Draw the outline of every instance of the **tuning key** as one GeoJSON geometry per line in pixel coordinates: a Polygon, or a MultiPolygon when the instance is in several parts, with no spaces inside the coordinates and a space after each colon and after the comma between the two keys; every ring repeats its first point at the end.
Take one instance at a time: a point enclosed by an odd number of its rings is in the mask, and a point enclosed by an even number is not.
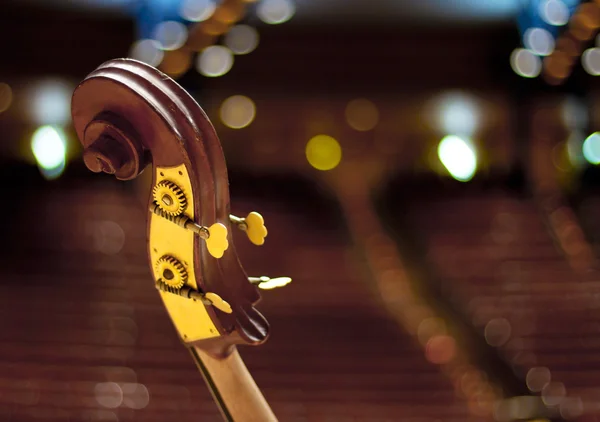
{"type": "Polygon", "coordinates": [[[248,279],[250,283],[258,287],[263,290],[269,290],[277,288],[283,287],[291,283],[292,279],[289,277],[283,277],[271,278],[264,276],[259,277],[249,277],[248,279]]]}
{"type": "Polygon", "coordinates": [[[228,232],[227,228],[222,223],[216,223],[208,227],[199,225],[183,214],[175,216],[165,212],[158,203],[155,202],[150,205],[150,211],[170,221],[179,226],[192,231],[205,240],[209,253],[216,258],[221,258],[230,245],[227,238],[228,232]]]}
{"type": "Polygon", "coordinates": [[[188,299],[197,300],[207,305],[213,306],[225,313],[232,314],[232,309],[230,304],[221,298],[218,294],[211,292],[203,293],[198,291],[187,285],[184,285],[180,287],[174,287],[162,279],[158,279],[156,282],[156,288],[161,291],[183,297],[188,299]]]}
{"type": "Polygon", "coordinates": [[[241,230],[245,232],[252,243],[259,246],[264,244],[264,240],[268,233],[262,215],[257,212],[250,212],[247,217],[241,218],[230,214],[230,221],[234,224],[241,230]]]}

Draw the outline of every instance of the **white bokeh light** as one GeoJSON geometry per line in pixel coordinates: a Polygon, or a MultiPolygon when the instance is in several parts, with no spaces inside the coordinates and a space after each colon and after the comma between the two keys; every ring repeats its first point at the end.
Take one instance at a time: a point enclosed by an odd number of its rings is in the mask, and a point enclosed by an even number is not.
{"type": "Polygon", "coordinates": [[[588,74],[596,76],[600,75],[600,48],[591,48],[584,51],[581,58],[583,67],[588,74]]]}
{"type": "Polygon", "coordinates": [[[262,0],[259,4],[256,12],[259,18],[264,22],[268,24],[280,24],[290,20],[295,13],[295,5],[292,0],[262,0]]]}
{"type": "Polygon", "coordinates": [[[454,135],[450,135],[443,138],[438,147],[438,157],[453,178],[459,181],[465,182],[472,179],[477,169],[477,158],[474,147],[470,141],[454,135]]]}
{"type": "Polygon", "coordinates": [[[148,64],[155,67],[159,65],[162,61],[164,54],[161,48],[161,44],[155,40],[149,39],[141,39],[143,40],[136,41],[131,48],[129,56],[132,58],[148,64]]]}
{"type": "Polygon", "coordinates": [[[100,405],[104,407],[113,409],[119,407],[123,402],[123,392],[121,388],[118,383],[112,382],[102,382],[95,385],[94,391],[96,400],[100,405]]]}
{"type": "Polygon", "coordinates": [[[202,75],[210,77],[216,77],[224,75],[232,68],[234,60],[232,52],[226,47],[216,45],[218,46],[211,46],[202,51],[197,57],[196,66],[197,69],[202,75]]]}
{"type": "Polygon", "coordinates": [[[221,106],[220,111],[220,116],[223,123],[229,127],[236,129],[240,129],[246,127],[254,120],[256,113],[256,108],[254,102],[248,97],[241,95],[235,95],[226,99],[221,106]]]}
{"type": "Polygon", "coordinates": [[[153,33],[153,37],[160,45],[163,50],[176,50],[185,44],[188,34],[187,27],[180,22],[174,21],[166,21],[157,25],[153,33]]]}
{"type": "Polygon", "coordinates": [[[46,125],[51,124],[62,125],[66,123],[70,120],[70,104],[73,87],[64,81],[58,80],[47,80],[34,85],[29,91],[28,95],[31,105],[29,108],[32,120],[39,125],[46,125]]]}
{"type": "Polygon", "coordinates": [[[542,28],[528,28],[524,34],[523,39],[525,47],[535,54],[542,56],[550,55],[554,51],[555,43],[554,38],[550,32],[542,28]]]}
{"type": "Polygon", "coordinates": [[[65,135],[61,130],[52,126],[46,125],[37,129],[32,136],[31,147],[34,156],[43,175],[48,179],[53,179],[61,175],[66,165],[66,154],[67,148],[65,135]]]}
{"type": "Polygon", "coordinates": [[[517,48],[512,53],[510,59],[510,63],[513,70],[520,76],[528,78],[534,78],[540,75],[542,67],[541,59],[530,51],[522,48],[517,48]]]}
{"type": "Polygon", "coordinates": [[[256,49],[259,41],[259,35],[256,29],[247,25],[235,25],[225,36],[224,43],[233,53],[238,55],[247,54],[256,49]]]}
{"type": "Polygon", "coordinates": [[[199,22],[204,21],[211,17],[216,9],[216,5],[214,0],[185,0],[181,3],[180,10],[180,15],[185,19],[192,22],[199,22]]]}
{"type": "Polygon", "coordinates": [[[546,23],[557,26],[561,26],[567,24],[569,20],[570,13],[567,5],[561,0],[542,0],[539,5],[539,12],[541,17],[546,23]]]}
{"type": "Polygon", "coordinates": [[[600,164],[600,132],[595,132],[586,138],[583,144],[582,149],[584,157],[589,163],[596,165],[600,164]]]}
{"type": "Polygon", "coordinates": [[[439,130],[444,133],[450,133],[469,137],[476,131],[480,123],[481,118],[481,114],[479,106],[474,98],[462,92],[452,92],[442,96],[436,103],[436,113],[438,117],[439,130]]]}
{"type": "Polygon", "coordinates": [[[149,392],[147,388],[144,384],[134,383],[125,383],[120,385],[123,395],[123,406],[138,410],[144,408],[148,406],[150,400],[150,396],[149,392]]]}

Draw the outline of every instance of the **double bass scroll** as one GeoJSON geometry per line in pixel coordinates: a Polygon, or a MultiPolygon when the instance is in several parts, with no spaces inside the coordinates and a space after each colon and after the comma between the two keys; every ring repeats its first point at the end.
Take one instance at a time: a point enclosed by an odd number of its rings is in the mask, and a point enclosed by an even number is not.
{"type": "Polygon", "coordinates": [[[260,298],[258,289],[275,287],[289,283],[290,278],[247,277],[233,245],[232,228],[244,230],[253,244],[261,245],[268,233],[261,215],[253,211],[243,218],[231,215],[227,169],[220,142],[212,124],[196,101],[177,83],[153,67],[130,59],[115,59],[103,64],[87,76],[75,90],[72,100],[72,116],[75,129],[84,149],[83,159],[90,171],[108,173],[121,180],[133,180],[143,171],[152,171],[152,190],[149,194],[147,232],[149,261],[156,287],[182,342],[188,347],[220,406],[225,419],[239,421],[269,421],[275,418],[237,353],[237,344],[260,345],[269,337],[269,323],[255,307],[260,298]]]}

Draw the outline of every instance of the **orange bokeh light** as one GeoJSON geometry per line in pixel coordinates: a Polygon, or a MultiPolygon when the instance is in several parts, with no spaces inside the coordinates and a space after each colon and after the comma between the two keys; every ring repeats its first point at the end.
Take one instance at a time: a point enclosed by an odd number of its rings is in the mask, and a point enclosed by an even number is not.
{"type": "Polygon", "coordinates": [[[426,358],[431,362],[437,364],[442,364],[447,363],[455,357],[456,353],[456,342],[454,338],[448,335],[436,335],[438,336],[431,337],[427,343],[425,350],[426,358]]]}

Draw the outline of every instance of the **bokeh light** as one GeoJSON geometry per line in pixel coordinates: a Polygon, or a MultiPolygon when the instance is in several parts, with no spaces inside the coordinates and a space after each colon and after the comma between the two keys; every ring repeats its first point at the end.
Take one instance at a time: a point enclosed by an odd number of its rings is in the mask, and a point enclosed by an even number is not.
{"type": "Polygon", "coordinates": [[[584,51],[582,55],[582,64],[587,73],[596,76],[600,75],[600,48],[591,48],[584,51]]]}
{"type": "Polygon", "coordinates": [[[37,125],[62,125],[70,121],[70,105],[73,88],[71,85],[61,80],[45,80],[35,85],[29,90],[28,95],[30,103],[29,111],[32,119],[37,125]]]}
{"type": "Polygon", "coordinates": [[[356,130],[361,131],[368,131],[373,129],[378,124],[379,118],[379,111],[374,103],[366,99],[356,99],[349,102],[345,111],[346,118],[349,125],[356,130]]]}
{"type": "Polygon", "coordinates": [[[566,395],[566,388],[562,382],[558,382],[552,381],[545,386],[542,390],[542,394],[541,394],[543,402],[548,406],[554,406],[559,405],[566,395]]]}
{"type": "Polygon", "coordinates": [[[452,177],[459,181],[465,182],[472,179],[477,169],[477,156],[471,142],[454,135],[450,135],[443,138],[438,147],[438,156],[440,160],[452,177]]]}
{"type": "Polygon", "coordinates": [[[545,367],[533,367],[527,372],[526,379],[526,384],[530,391],[535,392],[541,392],[546,385],[551,381],[551,374],[549,369],[545,367]]]}
{"type": "Polygon", "coordinates": [[[306,146],[306,156],[310,165],[316,169],[324,171],[331,170],[338,166],[342,157],[342,150],[340,145],[337,140],[330,136],[326,135],[317,135],[309,140],[306,146]]]}
{"type": "Polygon", "coordinates": [[[10,106],[11,105],[13,96],[11,87],[8,84],[4,83],[0,83],[0,113],[1,113],[7,110],[10,106]]]}
{"type": "Polygon", "coordinates": [[[449,133],[468,137],[472,136],[477,129],[480,123],[481,117],[479,106],[474,98],[462,92],[450,92],[442,96],[436,100],[436,108],[435,113],[438,120],[438,129],[443,133],[449,133]]]}
{"type": "Polygon", "coordinates": [[[161,48],[161,45],[158,41],[150,39],[144,39],[136,41],[133,45],[128,56],[134,59],[145,63],[155,67],[159,65],[163,59],[164,53],[161,48]]]}
{"type": "Polygon", "coordinates": [[[163,50],[176,50],[185,44],[188,34],[186,26],[180,22],[174,21],[166,21],[157,25],[153,34],[154,39],[158,42],[163,50]]]}
{"type": "Polygon", "coordinates": [[[240,21],[245,16],[246,8],[244,2],[238,1],[221,1],[219,7],[215,11],[212,17],[212,22],[217,22],[228,25],[228,27],[236,22],[240,21]]]}
{"type": "Polygon", "coordinates": [[[525,47],[535,54],[542,56],[546,56],[552,53],[554,49],[555,43],[554,38],[550,32],[545,29],[541,28],[530,28],[525,31],[523,38],[525,47]]]}
{"type": "Polygon", "coordinates": [[[511,66],[515,73],[523,77],[532,78],[539,76],[542,68],[542,63],[540,58],[529,50],[521,48],[517,48],[512,53],[510,59],[511,66]]]}
{"type": "Polygon", "coordinates": [[[438,335],[430,338],[426,345],[425,350],[426,358],[431,362],[435,364],[442,364],[447,363],[455,357],[456,353],[456,342],[453,337],[446,335],[438,335]]]}
{"type": "Polygon", "coordinates": [[[291,19],[295,13],[295,4],[290,0],[262,0],[259,4],[256,12],[259,18],[264,22],[268,24],[281,24],[291,19]]]}
{"type": "Polygon", "coordinates": [[[96,401],[102,406],[108,408],[117,408],[122,404],[123,400],[123,392],[121,388],[118,383],[112,382],[104,382],[100,383],[97,383],[94,390],[95,394],[96,401]]]}
{"type": "Polygon", "coordinates": [[[106,220],[104,221],[96,221],[92,228],[93,246],[94,244],[95,249],[106,255],[116,255],[122,250],[125,243],[125,233],[122,227],[117,222],[106,220]]]}
{"type": "Polygon", "coordinates": [[[31,144],[32,151],[40,169],[42,175],[48,179],[53,179],[58,177],[64,170],[66,162],[66,139],[64,134],[59,128],[47,125],[39,128],[33,133],[31,144]]]}
{"type": "Polygon", "coordinates": [[[197,58],[196,65],[197,70],[204,76],[213,77],[218,77],[224,75],[232,68],[234,60],[232,52],[227,47],[221,46],[210,46],[200,53],[197,58]]]}
{"type": "Polygon", "coordinates": [[[584,410],[584,404],[581,398],[577,397],[568,397],[561,401],[560,406],[560,413],[563,418],[568,420],[572,420],[578,418],[583,414],[584,410]]]}
{"type": "Polygon", "coordinates": [[[147,388],[144,384],[136,383],[124,383],[120,385],[123,396],[122,402],[123,406],[133,409],[139,410],[144,408],[148,406],[150,399],[150,394],[147,388]]]}
{"type": "Polygon", "coordinates": [[[254,120],[256,113],[256,108],[254,102],[248,97],[241,95],[235,95],[226,99],[221,106],[220,111],[220,117],[224,124],[231,128],[238,129],[246,127],[254,120]]]}
{"type": "Polygon", "coordinates": [[[216,3],[212,0],[183,0],[180,7],[180,15],[185,19],[192,22],[199,22],[204,21],[211,17],[216,9],[216,3]]]}
{"type": "Polygon", "coordinates": [[[166,52],[160,65],[160,69],[172,77],[176,78],[182,75],[188,71],[191,66],[192,60],[192,53],[184,49],[180,49],[178,50],[170,51],[166,52]]]}
{"type": "Polygon", "coordinates": [[[557,26],[561,26],[568,23],[570,13],[567,5],[561,0],[542,0],[539,5],[539,13],[541,17],[546,23],[557,26]]]}
{"type": "Polygon", "coordinates": [[[224,36],[224,44],[235,54],[241,55],[250,53],[258,47],[259,37],[258,31],[253,27],[246,25],[236,25],[224,36]]]}
{"type": "Polygon", "coordinates": [[[576,15],[579,19],[579,23],[586,29],[590,32],[590,39],[593,35],[594,31],[600,27],[600,6],[593,2],[588,2],[580,5],[577,10],[576,15]]]}
{"type": "Polygon", "coordinates": [[[501,346],[509,340],[511,332],[511,325],[506,319],[502,318],[497,318],[489,321],[486,325],[484,332],[485,338],[488,344],[492,346],[497,347],[501,346]]]}
{"type": "Polygon", "coordinates": [[[586,138],[583,144],[582,150],[585,159],[590,163],[595,165],[600,164],[600,132],[595,132],[586,138]]]}

